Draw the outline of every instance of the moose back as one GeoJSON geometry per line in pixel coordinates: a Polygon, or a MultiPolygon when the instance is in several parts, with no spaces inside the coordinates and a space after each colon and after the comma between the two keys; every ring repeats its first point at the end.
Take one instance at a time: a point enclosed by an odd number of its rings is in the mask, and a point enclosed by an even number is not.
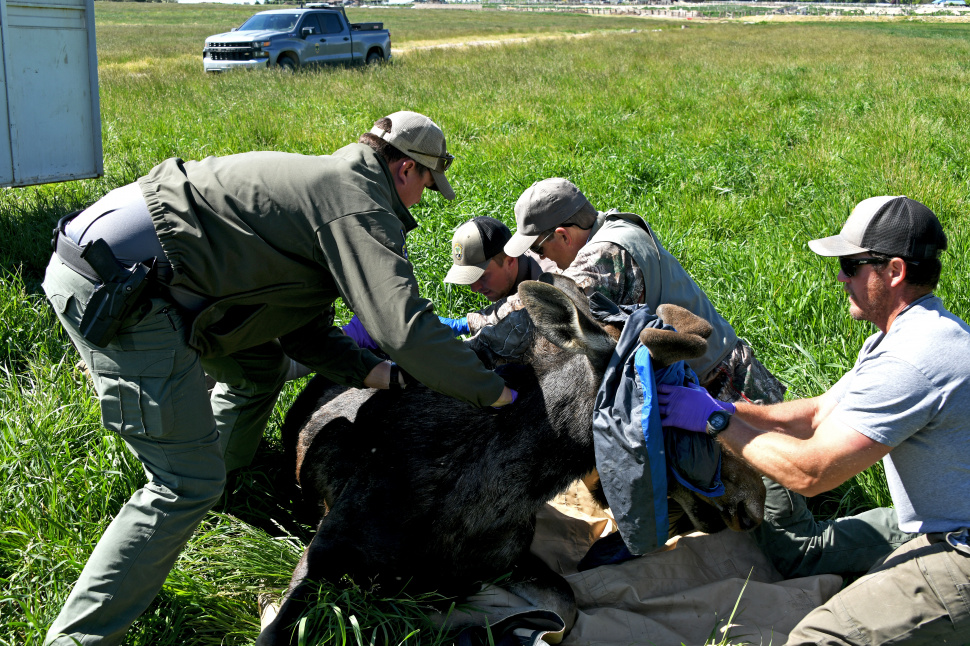
{"type": "MultiPolygon", "coordinates": [[[[309,386],[294,405],[284,426],[284,444],[292,449],[305,505],[320,517],[319,528],[298,565],[277,618],[260,634],[259,644],[289,643],[290,627],[298,620],[314,581],[338,581],[345,573],[357,581],[379,580],[384,587],[407,585],[410,591],[435,590],[452,596],[473,592],[477,583],[506,573],[528,556],[537,511],[543,504],[595,469],[591,422],[595,397],[620,330],[598,324],[590,313],[585,295],[568,278],[547,275],[548,282],[527,281],[518,290],[537,332],[525,365],[520,367],[520,397],[516,403],[498,410],[479,410],[420,386],[397,392],[356,390],[337,386],[309,386]]],[[[663,337],[664,352],[675,359],[690,358],[704,339],[687,332],[663,337]]],[[[702,321],[682,308],[664,306],[684,321],[672,324],[680,330],[702,321]]],[[[721,510],[730,517],[745,511],[746,504],[728,503],[721,510]]],[[[725,497],[750,495],[726,484],[725,497]]]]}

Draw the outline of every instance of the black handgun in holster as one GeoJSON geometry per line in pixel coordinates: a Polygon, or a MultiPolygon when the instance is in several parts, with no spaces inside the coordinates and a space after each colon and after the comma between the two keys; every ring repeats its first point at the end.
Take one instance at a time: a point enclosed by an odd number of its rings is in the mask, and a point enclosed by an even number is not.
{"type": "Polygon", "coordinates": [[[95,289],[86,307],[80,322],[80,331],[84,338],[96,346],[105,347],[114,338],[125,319],[135,307],[148,284],[148,280],[154,268],[154,259],[147,263],[137,263],[130,267],[124,267],[118,262],[107,243],[100,238],[87,244],[80,253],[80,258],[87,262],[102,281],[95,289]]]}

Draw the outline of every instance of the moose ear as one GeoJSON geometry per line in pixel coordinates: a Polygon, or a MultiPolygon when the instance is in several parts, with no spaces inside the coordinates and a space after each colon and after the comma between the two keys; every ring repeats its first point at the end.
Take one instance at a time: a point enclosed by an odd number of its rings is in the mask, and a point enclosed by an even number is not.
{"type": "Polygon", "coordinates": [[[694,358],[701,356],[706,352],[707,346],[706,340],[698,335],[669,330],[646,328],[640,332],[640,341],[649,351],[655,369],[664,368],[678,361],[694,358]]]}
{"type": "MultiPolygon", "coordinates": [[[[614,343],[610,336],[579,306],[562,290],[545,282],[525,281],[518,286],[518,294],[536,327],[537,332],[554,344],[566,351],[577,354],[585,354],[595,361],[601,360],[604,354],[607,358],[613,353],[614,343]]],[[[585,305],[586,296],[579,290],[582,300],[579,302],[585,305]]]]}
{"type": "Polygon", "coordinates": [[[694,314],[685,308],[671,303],[666,303],[658,306],[656,313],[663,321],[664,323],[673,327],[680,332],[697,335],[705,339],[709,338],[713,330],[711,324],[706,320],[694,314]]]}
{"type": "Polygon", "coordinates": [[[663,304],[657,308],[657,313],[664,323],[675,327],[676,331],[653,328],[644,328],[639,337],[642,344],[647,347],[656,368],[666,367],[677,361],[700,357],[707,351],[707,339],[712,332],[712,326],[705,320],[697,316],[680,306],[669,304],[663,304]]]}
{"type": "Polygon", "coordinates": [[[549,272],[545,272],[539,276],[538,281],[544,283],[551,285],[563,292],[575,303],[581,304],[580,309],[588,313],[588,300],[584,291],[569,277],[559,274],[549,272]]]}

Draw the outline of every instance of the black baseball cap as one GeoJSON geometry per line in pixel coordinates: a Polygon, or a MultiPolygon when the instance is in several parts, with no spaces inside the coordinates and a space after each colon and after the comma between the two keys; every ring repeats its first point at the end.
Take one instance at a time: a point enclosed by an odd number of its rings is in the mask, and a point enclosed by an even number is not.
{"type": "Polygon", "coordinates": [[[874,252],[916,261],[937,258],[939,253],[947,248],[947,238],[938,219],[930,209],[921,203],[904,196],[879,196],[865,199],[855,207],[838,235],[809,241],[809,247],[817,254],[829,257],[850,255],[865,252],[874,252]]]}

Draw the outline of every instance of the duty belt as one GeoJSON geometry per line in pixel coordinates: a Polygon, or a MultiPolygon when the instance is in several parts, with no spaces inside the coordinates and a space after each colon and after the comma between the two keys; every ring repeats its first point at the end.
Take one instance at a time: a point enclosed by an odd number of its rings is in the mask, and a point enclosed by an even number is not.
{"type": "MultiPolygon", "coordinates": [[[[61,218],[53,231],[52,248],[61,261],[83,276],[95,282],[101,282],[102,278],[95,270],[90,263],[81,256],[84,248],[73,241],[66,233],[66,228],[69,222],[79,215],[83,210],[77,210],[61,218]]],[[[159,282],[165,284],[169,283],[172,275],[171,265],[167,261],[156,263],[156,270],[152,277],[159,282]]],[[[118,263],[119,268],[124,268],[124,264],[118,263]]],[[[146,261],[146,265],[151,263],[146,261]]]]}
{"type": "Polygon", "coordinates": [[[77,210],[61,218],[53,232],[52,245],[53,250],[62,261],[78,273],[95,282],[100,282],[101,279],[90,263],[81,257],[83,248],[69,238],[66,232],[66,225],[83,211],[77,210]]]}

